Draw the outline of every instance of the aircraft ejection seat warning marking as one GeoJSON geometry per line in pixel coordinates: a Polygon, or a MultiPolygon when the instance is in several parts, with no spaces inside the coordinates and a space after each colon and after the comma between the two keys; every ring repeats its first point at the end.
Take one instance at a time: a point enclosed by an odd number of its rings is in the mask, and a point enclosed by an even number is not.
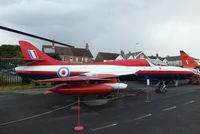
{"type": "Polygon", "coordinates": [[[70,72],[68,68],[66,67],[62,67],[60,68],[59,68],[57,73],[58,77],[62,78],[63,77],[69,77],[70,76],[70,72]]]}
{"type": "Polygon", "coordinates": [[[187,65],[188,63],[187,59],[186,61],[185,61],[187,65]]]}

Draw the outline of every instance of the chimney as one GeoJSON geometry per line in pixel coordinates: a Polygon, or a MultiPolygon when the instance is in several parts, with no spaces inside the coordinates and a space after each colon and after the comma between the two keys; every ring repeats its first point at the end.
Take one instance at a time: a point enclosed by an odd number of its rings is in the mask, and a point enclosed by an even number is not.
{"type": "Polygon", "coordinates": [[[157,59],[159,56],[157,52],[156,55],[157,59]]]}
{"type": "Polygon", "coordinates": [[[89,50],[89,45],[90,44],[86,43],[86,50],[89,50]]]}
{"type": "Polygon", "coordinates": [[[120,53],[120,54],[123,58],[124,55],[124,52],[125,51],[121,50],[120,53]]]}

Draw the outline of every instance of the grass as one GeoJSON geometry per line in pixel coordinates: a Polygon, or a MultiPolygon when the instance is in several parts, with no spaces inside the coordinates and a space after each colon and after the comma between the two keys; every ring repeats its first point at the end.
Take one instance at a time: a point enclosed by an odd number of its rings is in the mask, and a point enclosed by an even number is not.
{"type": "Polygon", "coordinates": [[[38,88],[36,89],[41,88],[47,88],[52,87],[54,86],[50,84],[52,83],[46,83],[46,85],[44,85],[40,84],[39,86],[35,86],[35,83],[33,83],[25,85],[21,84],[14,84],[10,85],[0,86],[0,91],[4,91],[15,90],[24,90],[33,89],[38,88]]]}

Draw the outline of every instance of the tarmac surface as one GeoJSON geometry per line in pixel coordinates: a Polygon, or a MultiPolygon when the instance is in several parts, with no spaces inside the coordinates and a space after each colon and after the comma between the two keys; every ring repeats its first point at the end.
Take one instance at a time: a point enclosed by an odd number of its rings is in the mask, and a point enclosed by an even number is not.
{"type": "Polygon", "coordinates": [[[85,129],[79,132],[74,130],[74,128],[77,124],[77,97],[64,95],[52,94],[45,95],[40,92],[36,93],[27,91],[23,92],[0,92],[0,134],[54,134],[69,134],[73,133],[102,134],[100,133],[107,134],[109,133],[122,134],[134,133],[139,134],[175,134],[179,133],[184,134],[200,134],[200,85],[186,85],[178,87],[172,87],[168,88],[168,92],[164,94],[158,94],[154,92],[152,87],[149,88],[149,92],[151,103],[146,103],[146,88],[143,84],[143,87],[137,87],[130,88],[127,95],[123,97],[111,100],[106,104],[98,106],[88,106],[81,102],[81,124],[85,129]],[[138,93],[135,97],[134,93],[138,93]]]}

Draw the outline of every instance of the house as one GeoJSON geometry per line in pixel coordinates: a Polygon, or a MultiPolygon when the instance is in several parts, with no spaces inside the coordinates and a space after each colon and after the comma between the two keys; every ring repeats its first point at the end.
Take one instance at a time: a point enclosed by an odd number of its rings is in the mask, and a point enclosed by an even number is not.
{"type": "Polygon", "coordinates": [[[95,60],[95,62],[102,62],[109,61],[120,60],[135,59],[141,59],[143,58],[148,59],[148,57],[141,51],[133,53],[129,52],[128,54],[125,54],[123,50],[121,50],[119,55],[119,53],[113,53],[103,52],[99,52],[95,60]]]}
{"type": "Polygon", "coordinates": [[[120,60],[135,59],[141,59],[143,58],[148,59],[148,57],[141,51],[133,53],[129,52],[128,54],[125,54],[123,50],[121,50],[119,55],[119,53],[113,53],[103,52],[99,52],[95,60],[95,62],[103,62],[107,61],[120,60]]]}
{"type": "Polygon", "coordinates": [[[169,56],[165,57],[167,61],[169,66],[182,66],[181,56],[169,56]]]}
{"type": "Polygon", "coordinates": [[[153,56],[154,55],[150,56],[149,57],[149,61],[155,65],[161,65],[162,64],[162,60],[161,57],[153,56]]]}
{"type": "Polygon", "coordinates": [[[152,56],[148,56],[150,62],[154,64],[155,65],[161,65],[165,66],[168,65],[168,62],[166,58],[164,58],[160,57],[157,53],[156,56],[150,55],[152,56]]]}
{"type": "Polygon", "coordinates": [[[95,59],[95,62],[104,62],[109,61],[120,60],[124,58],[119,54],[117,53],[101,52],[98,52],[98,53],[95,59]]]}
{"type": "Polygon", "coordinates": [[[68,62],[92,62],[93,55],[91,53],[89,49],[89,46],[87,42],[86,44],[86,48],[82,48],[66,47],[61,47],[55,46],[54,48],[51,46],[43,45],[42,47],[42,51],[47,54],[54,53],[58,55],[59,55],[59,57],[63,60],[61,61],[68,62]]]}
{"type": "Polygon", "coordinates": [[[128,52],[130,53],[124,55],[124,59],[145,59],[143,58],[148,59],[148,56],[147,56],[141,51],[137,52],[133,52],[135,53],[128,52]]]}

